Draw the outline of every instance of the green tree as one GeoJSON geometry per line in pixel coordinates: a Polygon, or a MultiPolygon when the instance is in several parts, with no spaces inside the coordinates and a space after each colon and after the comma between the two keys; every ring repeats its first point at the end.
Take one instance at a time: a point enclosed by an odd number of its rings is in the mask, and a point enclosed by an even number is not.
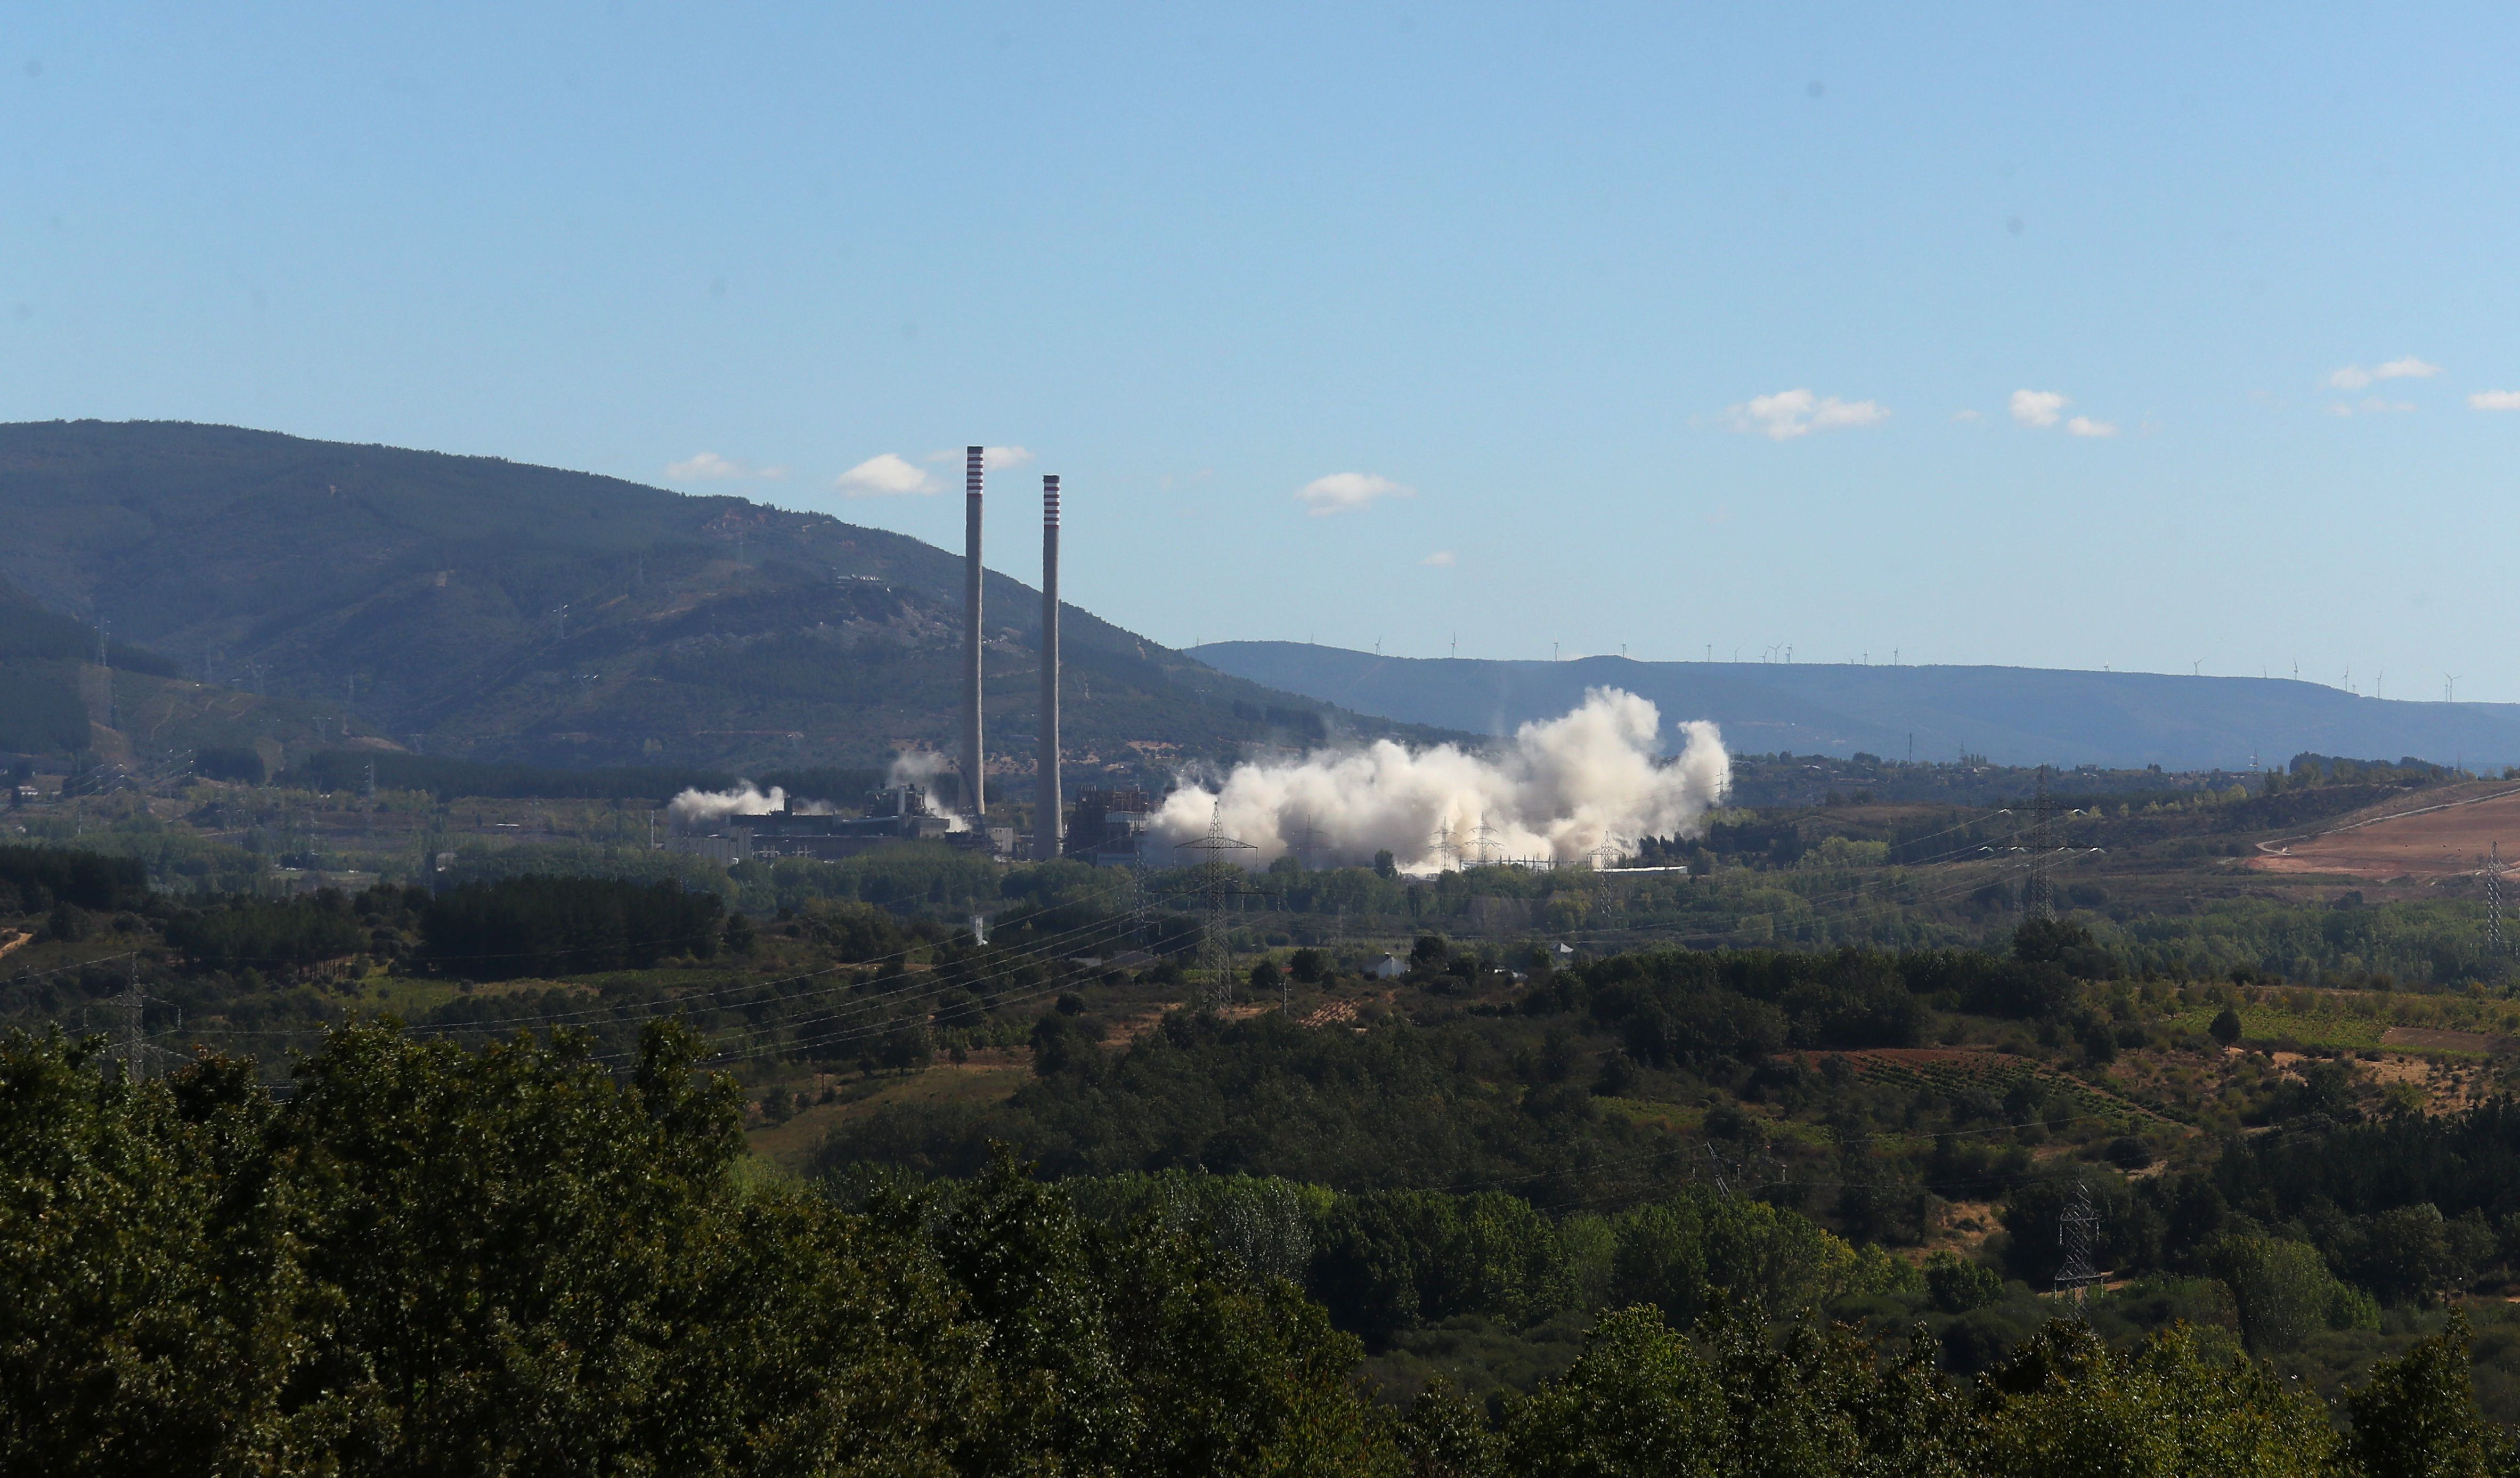
{"type": "Polygon", "coordinates": [[[2002,1301],[2005,1287],[2001,1274],[1984,1264],[1960,1258],[1947,1251],[1937,1251],[1928,1258],[1923,1271],[1926,1287],[1936,1307],[1947,1313],[1959,1314],[2002,1301]]]}
{"type": "Polygon", "coordinates": [[[0,1471],[68,1475],[240,1470],[312,1456],[313,1437],[279,1402],[301,1327],[324,1318],[326,1301],[276,1244],[294,1217],[296,1197],[271,1180],[261,1143],[271,1110],[247,1074],[231,1069],[197,1072],[175,1087],[137,1085],[94,1071],[93,1045],[17,1037],[0,1046],[0,1471]]]}
{"type": "Polygon", "coordinates": [[[1607,1315],[1566,1375],[1508,1411],[1499,1471],[1607,1478],[1651,1474],[1763,1475],[1958,1474],[1955,1456],[1968,1436],[1967,1412],[1954,1391],[1936,1376],[1934,1342],[1918,1330],[1901,1357],[1885,1361],[1876,1347],[1848,1331],[1799,1323],[1779,1343],[1750,1311],[1728,1305],[1708,1315],[1700,1343],[1674,1333],[1646,1307],[1607,1315]]]}
{"type": "Polygon", "coordinates": [[[2297,1350],[2312,1332],[2329,1328],[2378,1328],[2378,1310],[2370,1297],[2337,1280],[2317,1249],[2307,1243],[2257,1236],[2229,1236],[2216,1243],[2206,1254],[2205,1265],[2230,1288],[2246,1344],[2253,1353],[2267,1354],[2297,1350]]]}
{"type": "Polygon", "coordinates": [[[1727,1427],[1725,1392],[1704,1358],[1650,1308],[1632,1308],[1605,1316],[1588,1339],[1585,1352],[1560,1379],[1546,1386],[1512,1414],[1505,1441],[1504,1472],[1561,1475],[1565,1478],[1689,1478],[1720,1473],[1727,1427]]]}
{"type": "Polygon", "coordinates": [[[2477,1478],[2507,1469],[2495,1437],[2477,1410],[2472,1393],[2469,1361],[2469,1330],[2463,1314],[2453,1311],[2447,1330],[2418,1342],[2400,1358],[2379,1364],[2360,1388],[2348,1394],[2342,1403],[2353,1426],[2347,1445],[2355,1471],[2363,1478],[2477,1478]]]}
{"type": "Polygon", "coordinates": [[[977,1185],[849,1212],[820,1195],[737,1173],[745,1156],[733,1083],[694,1073],[698,1039],[663,1024],[650,1029],[626,1080],[568,1039],[469,1052],[375,1026],[344,1029],[299,1066],[297,1093],[277,1103],[248,1065],[212,1059],[138,1086],[96,1073],[87,1049],[56,1039],[0,1042],[0,1472],[336,1472],[344,1474],[1378,1473],[1397,1456],[1348,1378],[1358,1348],[1283,1281],[1256,1285],[1238,1263],[1177,1228],[1100,1228],[1004,1158],[977,1185]]]}
{"type": "Polygon", "coordinates": [[[2338,1443],[2325,1408],[2262,1365],[2219,1359],[2203,1354],[2183,1325],[2156,1336],[2134,1352],[2111,1352],[2085,1324],[2057,1321],[1990,1378],[1969,1458],[1970,1471],[2018,1478],[2301,1478],[2327,1473],[2338,1443]]]}
{"type": "Polygon", "coordinates": [[[1486,1478],[1498,1472],[1502,1456],[1501,1444],[1484,1411],[1463,1398],[1449,1382],[1439,1378],[1421,1392],[1399,1426],[1397,1439],[1413,1478],[1486,1478]]]}
{"type": "Polygon", "coordinates": [[[2209,1023],[2208,1030],[2213,1039],[2222,1046],[2228,1048],[2235,1044],[2243,1034],[2243,1023],[2235,1009],[2226,1007],[2209,1023]]]}

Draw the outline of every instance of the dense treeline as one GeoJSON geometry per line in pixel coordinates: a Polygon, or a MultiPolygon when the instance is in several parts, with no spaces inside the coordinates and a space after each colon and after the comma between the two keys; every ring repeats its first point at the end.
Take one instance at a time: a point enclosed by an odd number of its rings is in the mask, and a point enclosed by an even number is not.
{"type": "Polygon", "coordinates": [[[2305,751],[2294,755],[2283,772],[2271,773],[2266,779],[2269,792],[2280,790],[2287,780],[2296,784],[2371,784],[2409,787],[2468,778],[2469,773],[2408,755],[2393,762],[2383,759],[2362,760],[2305,751]]]}
{"type": "Polygon", "coordinates": [[[137,859],[103,856],[90,851],[37,846],[0,845],[0,912],[40,912],[60,902],[90,910],[108,910],[134,905],[147,897],[147,869],[137,859]]]}
{"type": "Polygon", "coordinates": [[[257,785],[263,784],[268,777],[268,768],[261,752],[251,745],[202,745],[193,755],[194,772],[206,779],[257,785]]]}
{"type": "Polygon", "coordinates": [[[284,900],[231,899],[226,906],[178,914],[164,922],[166,943],[205,969],[222,970],[292,968],[357,954],[371,947],[371,933],[340,891],[327,888],[312,896],[284,900]]]}
{"type": "MultiPolygon", "coordinates": [[[[2473,1407],[2458,1328],[2383,1366],[2332,1415],[2315,1396],[2174,1333],[2126,1354],[2057,1323],[1971,1390],[1942,1378],[1930,1336],[1884,1351],[1844,1327],[1822,1331],[1783,1296],[1781,1340],[1756,1307],[1701,1295],[1686,1333],[1649,1303],[1605,1317],[1564,1377],[1482,1411],[1437,1391],[1400,1419],[1377,1411],[1350,1379],[1359,1348],[1301,1293],[1231,1252],[1213,1218],[1126,1209],[1116,1227],[1000,1158],[968,1185],[881,1188],[854,1208],[745,1175],[733,1089],[691,1072],[695,1041],[659,1026],[623,1081],[565,1041],[466,1052],[367,1027],[345,1031],[296,1068],[296,1093],[275,1101],[243,1064],[206,1058],[158,1083],[130,1085],[59,1039],[0,1044],[0,1469],[56,1474],[164,1472],[856,1474],[2486,1474],[2510,1460],[2473,1407]]],[[[1341,1247],[1426,1209],[1386,1203],[1329,1243],[1341,1247]]],[[[1471,1238],[1511,1210],[1480,1201],[1468,1212],[1471,1238]]]]}
{"type": "MultiPolygon", "coordinates": [[[[2374,1307],[2428,1304],[2472,1287],[2496,1289],[2520,1275],[2520,1106],[2501,1099],[2443,1117],[2404,1113],[2340,1126],[2333,1117],[2356,1112],[2338,1094],[2342,1074],[2334,1064],[2315,1064],[2298,1089],[2304,1110],[2295,1129],[2231,1142],[2211,1167],[2123,1184],[2095,1180],[2105,1254],[2121,1269],[2204,1274],[2223,1278],[2238,1296],[2241,1323],[2254,1348],[2282,1351],[2320,1328],[2371,1327],[2374,1307]]],[[[2004,1206],[2007,1266],[2033,1281],[2051,1276],[2059,1254],[2054,1230],[2066,1190],[2054,1182],[2039,1182],[2015,1188],[2004,1206]]]]}
{"type": "Polygon", "coordinates": [[[1401,1438],[1422,1473],[1457,1475],[1765,1475],[1905,1474],[2290,1478],[2294,1474],[2478,1475],[2506,1470],[2513,1459],[2501,1437],[2478,1418],[2466,1389],[2465,1346],[2458,1332],[2426,1341],[2341,1403],[2343,1431],[2325,1405],[2264,1367],[2216,1358],[2174,1330],[2130,1353],[2110,1350],[2082,1325],[2052,1323],[2032,1346],[1966,1393],[1935,1377],[1930,1339],[1916,1339],[1896,1359],[1852,1332],[1802,1325],[1778,1342],[1757,1321],[1728,1317],[1693,1340],[1668,1329],[1648,1308],[1605,1318],[1571,1370],[1527,1400],[1507,1402],[1495,1427],[1441,1394],[1420,1401],[1401,1438]]]}
{"type": "Polygon", "coordinates": [[[81,692],[79,666],[68,660],[0,660],[0,748],[27,752],[74,753],[88,746],[93,732],[81,692]]]}
{"type": "Polygon", "coordinates": [[[1581,1215],[1553,1222],[1521,1197],[1495,1190],[1459,1196],[1437,1192],[1378,1191],[1338,1198],[1321,1224],[1308,1287],[1345,1327],[1378,1348],[1402,1331],[1467,1315],[1490,1316],[1508,1327],[1522,1328],[1559,1312],[1651,1305],[1676,1328],[1688,1329],[1712,1308],[1735,1300],[1776,1318],[1843,1295],[1921,1287],[1914,1269],[1873,1247],[1858,1251],[1806,1218],[1762,1202],[1698,1189],[1610,1216],[1581,1215]]]}
{"type": "Polygon", "coordinates": [[[2329,1206],[2346,1215],[2361,1215],[2429,1202],[2451,1218],[2476,1214],[2498,1224],[2520,1215],[2520,1104],[2498,1099],[2459,1114],[2436,1117],[2405,1113],[2318,1132],[2269,1136],[2237,1145],[2222,1160],[2218,1181],[2226,1196],[2271,1223],[2317,1215],[2329,1206]]]}
{"type": "Polygon", "coordinates": [[[2296,1092],[2294,1127],[2232,1142],[2209,1164],[2129,1182],[2095,1167],[2071,1178],[2024,1176],[2005,1196],[2000,1213],[2007,1234],[1991,1247],[2009,1274],[2039,1287],[2054,1276],[2063,1256],[2059,1228],[2078,1184],[2097,1216],[2094,1257],[2123,1276],[2174,1275],[2216,1278],[2229,1290],[2240,1331],[2253,1351],[2275,1354],[2298,1349],[2321,1332],[2378,1328],[2384,1309],[2433,1307],[2470,1291],[2502,1292],[2520,1278],[2520,1105],[2499,1099],[2441,1117],[2400,1112],[2356,1123],[2336,1122],[2358,1112],[2341,1095],[2342,1069],[2315,1063],[2296,1092]]]}
{"type": "MultiPolygon", "coordinates": [[[[1784,1049],[1900,1046],[1917,1042],[1937,1011],[1976,1010],[2031,1022],[2087,1060],[2107,1060],[2118,1052],[2122,1028],[2072,970],[2106,966],[2079,929],[2045,926],[2025,932],[2011,957],[1962,951],[1793,953],[1660,951],[1616,956],[1555,972],[1540,966],[1509,1018],[1456,1008],[1423,1025],[1389,1016],[1362,1032],[1310,1030],[1275,1013],[1231,1023],[1179,1012],[1119,1050],[1104,1047],[1109,1024],[1080,1012],[1045,1014],[1032,1032],[1035,1078],[1000,1105],[892,1105],[853,1117],[822,1151],[827,1166],[869,1160],[942,1175],[971,1175],[1001,1139],[1061,1177],[1178,1167],[1282,1176],[1350,1190],[1402,1187],[1467,1189],[1506,1177],[1539,1200],[1575,1199],[1616,1189],[1633,1198],[1675,1188],[1697,1172],[1650,1123],[1605,1106],[1641,1075],[1656,1075],[1665,1096],[1721,1094],[1816,1108],[1850,1136],[1869,1121],[1857,1085],[1774,1059],[1784,1049]],[[1621,1050],[1600,1062],[1579,1040],[1593,1031],[1614,1034],[1621,1050]]],[[[2048,1114],[2043,1091],[2028,1083],[2007,1094],[1881,1107],[1905,1129],[1980,1131],[2048,1114]]],[[[1924,1187],[1926,1164],[1867,1156],[1858,1161],[1866,1180],[1887,1183],[1854,1221],[1872,1235],[1919,1214],[1887,1187],[1924,1187]]],[[[1485,966],[1431,935],[1413,954],[1410,980],[1435,995],[1462,991],[1485,966]]],[[[2009,1173],[1985,1158],[1996,1145],[1973,1140],[1945,1177],[1959,1182],[2009,1173]]],[[[1296,974],[1319,964],[1298,953],[1296,974]]]]}
{"type": "MultiPolygon", "coordinates": [[[[0,664],[52,658],[83,663],[96,661],[100,654],[97,630],[87,623],[46,609],[11,586],[0,581],[0,664]]],[[[112,640],[104,653],[113,668],[168,678],[179,676],[179,667],[167,657],[118,640],[112,640]]]]}
{"type": "MultiPolygon", "coordinates": [[[[670,881],[639,883],[622,880],[530,874],[458,886],[434,897],[423,888],[379,885],[352,897],[334,888],[277,901],[237,894],[210,908],[177,911],[162,925],[166,943],[204,970],[291,969],[359,954],[391,964],[410,955],[425,968],[476,981],[651,967],[669,955],[710,959],[730,936],[749,936],[749,920],[729,918],[716,895],[689,892],[670,881]]],[[[878,928],[875,941],[900,937],[898,928],[878,928]]]]}
{"type": "Polygon", "coordinates": [[[489,980],[650,967],[668,956],[712,957],[727,927],[723,901],[711,894],[689,892],[669,880],[646,884],[605,878],[531,875],[460,885],[433,899],[421,919],[423,964],[468,978],[489,980]]]}
{"type": "Polygon", "coordinates": [[[2083,982],[2114,975],[2115,963],[2079,924],[2036,920],[2017,931],[2011,953],[2001,956],[1978,950],[1881,951],[1847,948],[1826,952],[1645,950],[1617,955],[1549,975],[1526,995],[1522,1009],[1533,1014],[1581,1010],[1621,1032],[1633,1056],[1660,1065],[1723,1058],[1752,1059],[1785,1048],[1867,1048],[1915,1045],[1935,1009],[2006,1018],[2058,1020],[2092,1039],[2092,1052],[2103,1061],[2113,1053],[2113,1033],[2084,1001],[2083,982]]]}
{"type": "Polygon", "coordinates": [[[1559,1080],[1525,1094],[1498,1038],[1466,1028],[1420,1030],[1397,1022],[1363,1034],[1308,1030],[1275,1013],[1228,1023],[1178,1012],[1120,1052],[1105,1050],[1091,1023],[1053,1011],[1033,1036],[1036,1077],[1002,1105],[887,1106],[851,1119],[819,1153],[826,1168],[872,1161],[937,1175],[968,1175],[987,1162],[991,1141],[1006,1141],[1060,1177],[1177,1168],[1274,1175],[1349,1189],[1415,1186],[1466,1188],[1501,1176],[1521,1177],[1527,1193],[1574,1197],[1632,1183],[1642,1163],[1648,1187],[1657,1169],[1669,1185],[1686,1179],[1687,1166],[1641,1157],[1665,1146],[1659,1135],[1628,1118],[1600,1113],[1584,1085],[1559,1080]],[[1482,1066],[1502,1083],[1482,1082],[1482,1066]]]}

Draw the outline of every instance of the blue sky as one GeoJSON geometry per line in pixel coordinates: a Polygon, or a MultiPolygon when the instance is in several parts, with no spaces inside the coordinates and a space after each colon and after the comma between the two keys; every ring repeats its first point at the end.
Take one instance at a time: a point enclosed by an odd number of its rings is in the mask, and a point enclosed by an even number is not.
{"type": "Polygon", "coordinates": [[[1071,600],[1168,642],[1265,636],[1461,654],[1858,658],[2301,675],[2399,696],[2520,699],[2503,598],[2519,548],[2520,400],[2518,12],[2481,7],[1098,7],[683,8],[60,6],[0,30],[0,418],[177,418],[509,457],[807,508],[957,543],[954,449],[973,439],[1033,455],[995,482],[1000,567],[1026,576],[1034,474],[1064,474],[1071,600]]]}

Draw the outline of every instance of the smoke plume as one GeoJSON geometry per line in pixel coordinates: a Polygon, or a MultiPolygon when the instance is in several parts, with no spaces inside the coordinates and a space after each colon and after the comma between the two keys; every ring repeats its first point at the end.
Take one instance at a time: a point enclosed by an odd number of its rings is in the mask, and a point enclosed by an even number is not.
{"type": "Polygon", "coordinates": [[[668,804],[668,813],[675,825],[686,827],[713,826],[731,816],[751,816],[775,813],[785,809],[785,791],[773,785],[766,793],[748,782],[741,782],[736,787],[723,791],[712,791],[692,787],[679,792],[668,804]]]}
{"type": "Polygon", "coordinates": [[[1296,760],[1252,762],[1236,767],[1218,788],[1187,784],[1168,798],[1152,828],[1164,841],[1177,843],[1204,835],[1221,797],[1223,831],[1258,848],[1238,856],[1260,867],[1297,846],[1309,826],[1316,859],[1361,863],[1387,849],[1405,871],[1424,873],[1484,861],[1533,859],[1574,863],[1602,845],[1623,850],[1644,836],[1692,834],[1728,784],[1730,763],[1716,725],[1703,721],[1683,722],[1684,751],[1668,765],[1656,760],[1659,714],[1652,702],[1619,689],[1592,689],[1578,708],[1555,720],[1524,724],[1503,755],[1483,758],[1448,744],[1414,752],[1386,739],[1360,750],[1317,751],[1296,760]]]}
{"type": "MultiPolygon", "coordinates": [[[[911,749],[898,753],[887,771],[887,788],[915,786],[927,796],[931,811],[935,809],[935,782],[953,768],[953,759],[945,754],[930,750],[911,749]]],[[[969,829],[966,818],[957,812],[945,815],[948,832],[961,832],[969,829]]]]}
{"type": "Polygon", "coordinates": [[[894,788],[914,784],[923,790],[931,788],[936,778],[951,768],[954,761],[947,755],[931,750],[913,749],[900,752],[889,766],[886,784],[894,788]]]}
{"type": "MultiPolygon", "coordinates": [[[[774,785],[763,791],[748,781],[741,781],[735,787],[722,791],[709,791],[695,787],[682,790],[668,804],[668,814],[675,824],[687,828],[714,826],[732,816],[760,816],[785,811],[788,799],[784,788],[774,785]]],[[[797,806],[798,813],[813,815],[832,814],[832,807],[820,801],[803,801],[797,806]]]]}

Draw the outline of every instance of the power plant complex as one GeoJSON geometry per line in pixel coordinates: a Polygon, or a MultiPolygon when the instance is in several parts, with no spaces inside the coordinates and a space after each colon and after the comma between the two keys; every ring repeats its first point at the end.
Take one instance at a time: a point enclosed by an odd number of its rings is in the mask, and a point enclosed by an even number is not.
{"type": "Polygon", "coordinates": [[[1401,873],[1422,873],[1495,864],[1600,868],[1632,851],[1639,837],[1690,835],[1729,788],[1730,759],[1714,724],[1691,720],[1676,725],[1685,742],[1677,757],[1660,752],[1665,721],[1653,702],[1619,688],[1595,688],[1563,717],[1521,725],[1511,739],[1483,750],[1443,742],[1413,750],[1385,738],[1369,746],[1331,746],[1315,714],[1311,748],[1251,754],[1222,776],[1181,775],[1168,794],[1105,785],[1082,789],[1071,806],[1061,782],[1061,478],[1043,475],[1037,726],[1030,833],[990,822],[985,697],[986,624],[984,560],[986,447],[966,448],[965,599],[959,754],[904,753],[886,783],[850,810],[775,790],[686,791],[671,804],[679,825],[667,844],[730,863],[755,857],[837,858],[922,838],[1008,861],[1068,858],[1102,865],[1178,865],[1185,854],[1227,852],[1244,867],[1291,856],[1307,868],[1325,856],[1340,866],[1386,854],[1401,873]],[[950,798],[929,784],[947,766],[959,770],[960,795],[950,798]]]}
{"type": "Polygon", "coordinates": [[[865,797],[862,815],[842,818],[789,796],[761,797],[761,804],[719,813],[706,834],[679,834],[672,844],[730,863],[759,857],[804,857],[831,861],[902,840],[937,840],[1012,859],[1022,849],[1037,861],[1071,855],[1102,865],[1135,863],[1153,807],[1141,791],[1087,790],[1079,800],[1077,828],[1067,827],[1060,774],[1060,709],[1059,583],[1060,477],[1043,476],[1039,724],[1034,820],[1028,848],[1020,848],[1013,829],[989,825],[985,716],[984,539],[985,447],[967,447],[965,608],[959,766],[961,799],[955,815],[939,809],[929,786],[903,779],[865,797]]]}

